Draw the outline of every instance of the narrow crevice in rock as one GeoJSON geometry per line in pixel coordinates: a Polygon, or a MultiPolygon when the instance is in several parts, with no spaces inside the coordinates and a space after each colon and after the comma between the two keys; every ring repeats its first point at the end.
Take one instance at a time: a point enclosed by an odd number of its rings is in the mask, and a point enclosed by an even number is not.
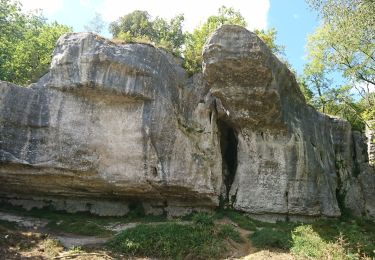
{"type": "Polygon", "coordinates": [[[222,165],[223,177],[226,193],[226,200],[228,201],[229,197],[229,193],[231,188],[231,186],[234,180],[237,168],[237,149],[238,143],[236,130],[230,126],[225,122],[219,119],[218,125],[220,136],[220,143],[222,159],[222,165]]]}
{"type": "Polygon", "coordinates": [[[335,151],[335,164],[337,180],[337,186],[335,191],[337,204],[340,210],[341,214],[345,213],[345,202],[344,204],[345,198],[345,193],[343,189],[343,186],[342,177],[340,173],[340,167],[341,167],[338,159],[337,158],[337,154],[335,151]]]}

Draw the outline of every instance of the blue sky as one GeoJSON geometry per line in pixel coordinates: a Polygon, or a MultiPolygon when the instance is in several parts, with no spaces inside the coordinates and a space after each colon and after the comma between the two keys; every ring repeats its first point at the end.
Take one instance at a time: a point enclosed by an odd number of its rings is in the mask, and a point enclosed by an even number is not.
{"type": "MultiPolygon", "coordinates": [[[[318,26],[319,22],[315,13],[309,9],[304,0],[207,0],[203,1],[199,0],[182,1],[168,0],[135,0],[130,1],[124,0],[56,0],[52,1],[44,0],[21,0],[25,10],[30,10],[38,8],[42,10],[44,14],[50,21],[54,21],[71,26],[74,31],[83,31],[84,25],[90,21],[96,12],[100,13],[107,23],[115,20],[120,16],[137,9],[148,11],[153,16],[160,16],[166,18],[170,18],[180,13],[185,13],[185,30],[191,30],[205,20],[210,14],[215,14],[218,8],[223,5],[234,8],[240,11],[247,21],[249,30],[256,28],[263,29],[274,27],[278,30],[277,42],[285,46],[285,53],[288,60],[297,71],[298,73],[302,72],[304,63],[306,63],[305,56],[305,47],[307,35],[313,31],[318,26]]],[[[111,36],[107,30],[103,34],[106,38],[111,36]]]]}
{"type": "Polygon", "coordinates": [[[303,66],[306,62],[305,55],[305,47],[308,34],[313,33],[315,29],[319,24],[316,13],[310,10],[304,0],[271,0],[271,3],[268,15],[268,27],[275,27],[278,33],[277,37],[278,43],[285,46],[285,52],[287,59],[297,71],[297,72],[302,74],[303,66]]]}

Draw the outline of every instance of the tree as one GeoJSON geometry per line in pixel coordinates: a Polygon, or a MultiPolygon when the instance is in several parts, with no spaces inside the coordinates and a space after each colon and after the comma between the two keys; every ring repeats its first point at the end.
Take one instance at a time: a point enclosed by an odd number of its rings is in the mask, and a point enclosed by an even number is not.
{"type": "Polygon", "coordinates": [[[343,77],[347,79],[349,84],[353,90],[357,90],[362,100],[366,100],[367,107],[363,109],[362,116],[365,119],[374,119],[374,117],[368,117],[375,108],[375,103],[371,96],[370,89],[375,87],[375,21],[374,17],[375,9],[375,2],[372,0],[307,0],[311,7],[318,11],[323,22],[321,26],[309,37],[307,47],[308,51],[309,63],[317,66],[324,67],[327,72],[338,71],[342,73],[343,77]]]}
{"type": "Polygon", "coordinates": [[[141,37],[148,37],[149,39],[153,38],[152,24],[150,20],[150,16],[147,11],[137,10],[133,12],[121,17],[116,21],[111,23],[109,28],[114,38],[118,38],[123,33],[129,34],[132,38],[141,37]]]}
{"type": "Polygon", "coordinates": [[[160,46],[172,51],[175,55],[180,55],[181,48],[185,41],[185,36],[182,30],[182,24],[184,20],[184,15],[180,14],[173,18],[168,22],[162,18],[158,17],[153,21],[153,29],[155,33],[154,39],[158,44],[160,46]]]}
{"type": "Polygon", "coordinates": [[[351,85],[345,85],[333,87],[332,79],[328,78],[328,74],[325,68],[314,68],[311,63],[305,66],[303,77],[299,77],[299,82],[300,88],[305,97],[307,102],[323,113],[343,118],[350,122],[353,128],[357,130],[364,130],[365,121],[363,117],[363,106],[357,103],[351,91],[351,85]]]}
{"type": "Polygon", "coordinates": [[[89,32],[93,32],[99,34],[101,33],[106,25],[106,21],[105,23],[101,15],[101,14],[96,12],[93,18],[89,22],[88,24],[84,26],[84,30],[89,32]]]}
{"type": "Polygon", "coordinates": [[[263,30],[254,30],[254,32],[258,37],[262,39],[262,40],[270,49],[270,50],[280,58],[283,58],[285,49],[286,48],[282,45],[280,45],[276,44],[277,32],[275,28],[271,28],[267,30],[261,29],[263,30]]]}
{"type": "Polygon", "coordinates": [[[110,24],[110,32],[112,33],[113,37],[127,42],[140,41],[150,42],[160,47],[166,48],[173,53],[179,55],[181,47],[184,42],[184,35],[182,31],[182,24],[184,20],[184,15],[179,15],[168,21],[160,17],[152,19],[148,12],[137,10],[133,12],[121,17],[116,21],[110,24]]]}
{"type": "Polygon", "coordinates": [[[21,12],[21,6],[19,2],[15,2],[8,0],[0,0],[0,79],[18,84],[28,84],[36,80],[48,71],[48,68],[51,61],[51,54],[58,38],[63,34],[71,30],[70,28],[56,23],[47,23],[44,17],[39,13],[33,13],[25,14],[21,12]]]}
{"type": "Polygon", "coordinates": [[[235,25],[246,26],[246,22],[244,18],[240,13],[232,8],[228,8],[223,5],[218,11],[218,15],[209,16],[206,22],[194,30],[192,34],[187,34],[185,49],[183,53],[185,59],[184,66],[189,73],[192,74],[201,71],[202,57],[202,49],[204,45],[210,34],[222,25],[227,24],[231,24],[235,25]]]}
{"type": "Polygon", "coordinates": [[[304,82],[309,90],[311,91],[312,95],[310,99],[310,103],[319,110],[324,113],[327,113],[326,105],[329,101],[328,96],[331,90],[332,81],[326,77],[326,72],[324,67],[314,67],[314,64],[307,64],[304,69],[304,77],[303,75],[304,82]]]}
{"type": "MultiPolygon", "coordinates": [[[[185,60],[184,65],[188,72],[191,74],[201,71],[202,57],[202,49],[204,45],[211,33],[221,26],[225,24],[239,25],[245,27],[247,26],[246,22],[244,18],[239,11],[234,10],[233,8],[228,8],[224,6],[218,9],[218,14],[209,17],[206,22],[194,30],[192,34],[187,34],[185,46],[185,49],[183,53],[185,60]]],[[[276,29],[273,28],[269,30],[256,30],[254,31],[267,45],[272,51],[276,54],[282,55],[284,47],[275,43],[277,34],[276,29]]]]}

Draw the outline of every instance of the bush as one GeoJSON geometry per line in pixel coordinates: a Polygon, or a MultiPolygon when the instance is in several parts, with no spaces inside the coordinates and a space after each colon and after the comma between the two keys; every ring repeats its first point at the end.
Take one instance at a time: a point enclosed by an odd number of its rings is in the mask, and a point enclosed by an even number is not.
{"type": "Polygon", "coordinates": [[[256,231],[251,235],[250,234],[250,238],[254,246],[258,247],[275,248],[285,249],[289,249],[291,245],[290,233],[287,232],[266,227],[256,231]]]}
{"type": "Polygon", "coordinates": [[[323,252],[325,249],[326,245],[319,235],[314,231],[310,225],[304,225],[296,228],[292,233],[293,246],[292,246],[291,250],[295,255],[307,257],[320,258],[323,256],[323,252]]]}
{"type": "Polygon", "coordinates": [[[291,248],[291,252],[297,256],[318,259],[358,259],[356,255],[351,255],[345,250],[346,242],[342,236],[334,242],[330,243],[323,240],[313,229],[311,225],[304,225],[296,228],[292,233],[293,246],[291,248]]]}

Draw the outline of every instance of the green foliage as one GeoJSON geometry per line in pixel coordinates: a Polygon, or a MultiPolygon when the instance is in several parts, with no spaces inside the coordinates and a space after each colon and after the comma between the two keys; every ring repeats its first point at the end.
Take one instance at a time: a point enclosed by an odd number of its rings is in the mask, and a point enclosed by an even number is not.
{"type": "Polygon", "coordinates": [[[309,225],[303,225],[296,228],[292,233],[293,245],[290,251],[297,256],[318,259],[358,259],[355,255],[348,252],[345,248],[346,242],[342,237],[339,237],[337,241],[333,242],[328,242],[324,241],[314,229],[309,225]]]}
{"type": "MultiPolygon", "coordinates": [[[[189,73],[193,74],[201,71],[202,61],[202,50],[205,43],[210,35],[218,28],[223,25],[227,24],[234,25],[238,25],[246,27],[246,22],[244,18],[240,12],[228,7],[223,6],[218,10],[218,14],[208,17],[207,21],[197,28],[191,34],[187,34],[184,52],[183,51],[183,55],[185,59],[184,66],[189,73]]],[[[285,47],[276,44],[276,40],[277,32],[275,28],[272,28],[268,30],[255,30],[254,33],[256,33],[275,54],[282,56],[285,47]]]]}
{"type": "Polygon", "coordinates": [[[347,214],[339,219],[323,220],[318,220],[307,226],[300,223],[283,222],[269,223],[254,220],[239,212],[231,210],[223,210],[216,214],[216,218],[221,218],[228,217],[242,228],[256,231],[250,237],[254,246],[267,248],[271,247],[283,249],[292,249],[292,251],[300,256],[311,254],[311,247],[315,248],[314,254],[324,254],[324,257],[319,259],[339,259],[341,258],[332,258],[337,256],[336,250],[339,253],[345,253],[345,257],[341,259],[358,259],[365,256],[371,257],[375,257],[375,226],[372,221],[358,220],[347,214]],[[324,251],[317,252],[317,250],[322,250],[323,247],[324,251]]]}
{"type": "Polygon", "coordinates": [[[236,242],[241,243],[243,242],[243,240],[239,232],[230,224],[224,224],[219,227],[218,236],[223,239],[231,239],[236,242]]]}
{"type": "Polygon", "coordinates": [[[196,259],[216,259],[224,250],[224,243],[215,233],[213,227],[200,228],[195,225],[183,225],[175,223],[168,223],[156,225],[141,225],[124,231],[110,240],[108,244],[110,248],[130,256],[139,256],[162,257],[168,258],[181,259],[187,256],[196,259]]]}
{"type": "Polygon", "coordinates": [[[255,231],[254,233],[250,235],[250,238],[254,246],[262,248],[263,247],[268,248],[272,248],[289,249],[291,245],[291,242],[290,233],[280,230],[266,227],[255,231]]]}
{"type": "Polygon", "coordinates": [[[213,226],[214,224],[214,220],[213,215],[207,213],[201,212],[194,214],[192,218],[193,223],[197,226],[202,226],[206,227],[213,226]]]}
{"type": "Polygon", "coordinates": [[[50,221],[46,226],[52,230],[60,230],[69,233],[82,235],[93,236],[107,236],[112,234],[112,232],[106,229],[102,226],[94,221],[78,219],[75,219],[72,221],[66,219],[62,220],[58,220],[50,221]]]}
{"type": "Polygon", "coordinates": [[[374,51],[375,45],[374,41],[375,35],[375,21],[372,16],[375,12],[375,2],[363,0],[327,0],[323,1],[311,0],[309,2],[320,14],[323,19],[323,23],[312,36],[310,36],[308,45],[310,57],[314,62],[318,62],[330,67],[334,67],[342,71],[344,76],[355,81],[363,81],[375,85],[375,55],[374,51]]]}
{"type": "Polygon", "coordinates": [[[357,255],[356,259],[365,255],[371,257],[375,257],[375,226],[373,222],[369,221],[356,219],[352,217],[345,216],[340,220],[322,220],[312,223],[311,226],[316,233],[326,242],[329,243],[329,247],[335,246],[335,247],[339,246],[343,248],[348,256],[357,255]]]}
{"type": "Polygon", "coordinates": [[[175,54],[179,54],[181,47],[184,42],[185,37],[182,31],[182,24],[184,20],[184,15],[179,15],[173,18],[169,21],[159,17],[156,17],[153,21],[147,11],[137,10],[133,12],[121,17],[116,21],[110,24],[110,31],[114,38],[129,42],[149,42],[166,49],[175,54]]]}
{"type": "Polygon", "coordinates": [[[353,129],[362,131],[364,129],[365,121],[362,113],[366,110],[365,106],[361,106],[355,99],[350,85],[344,85],[336,87],[332,86],[332,80],[328,78],[328,72],[325,66],[319,63],[311,62],[305,65],[304,76],[299,78],[299,83],[301,90],[305,97],[307,102],[312,105],[320,111],[327,114],[340,117],[345,119],[351,123],[353,129]]]}
{"type": "MultiPolygon", "coordinates": [[[[375,11],[375,2],[366,0],[306,0],[312,8],[318,11],[323,21],[322,25],[309,37],[307,46],[309,62],[308,66],[307,77],[315,76],[318,80],[309,85],[313,91],[323,87],[328,73],[335,71],[341,72],[343,76],[349,82],[344,99],[341,90],[335,90],[341,92],[337,100],[333,95],[334,107],[335,110],[339,109],[343,115],[349,114],[346,119],[350,121],[356,129],[363,129],[364,121],[375,118],[375,101],[371,96],[370,90],[375,84],[375,54],[374,50],[375,46],[375,19],[372,18],[375,11]],[[356,102],[347,98],[349,93],[356,91],[361,98],[360,105],[356,102]]],[[[317,99],[320,99],[320,105],[323,103],[329,103],[328,98],[323,92],[317,99]]],[[[331,86],[328,90],[331,92],[337,88],[331,86]]]]}
{"type": "Polygon", "coordinates": [[[51,60],[51,55],[57,40],[62,34],[70,31],[70,28],[56,23],[47,23],[44,17],[38,13],[23,14],[21,11],[19,2],[15,2],[8,0],[0,0],[0,79],[18,84],[28,84],[36,80],[48,71],[51,60]]]}
{"type": "Polygon", "coordinates": [[[293,243],[293,247],[291,248],[291,252],[299,256],[308,257],[318,258],[322,258],[327,245],[317,233],[313,229],[310,225],[302,226],[304,225],[298,227],[294,230],[292,235],[293,243]]]}
{"type": "Polygon", "coordinates": [[[306,101],[308,104],[312,104],[313,102],[314,93],[312,91],[309,87],[307,83],[305,78],[301,77],[298,77],[297,80],[299,86],[301,91],[304,96],[306,101]]]}
{"type": "Polygon", "coordinates": [[[281,45],[276,44],[277,32],[275,28],[271,28],[267,30],[254,30],[254,32],[268,47],[273,53],[279,56],[279,58],[283,58],[284,53],[285,51],[285,47],[281,45]]]}
{"type": "Polygon", "coordinates": [[[202,51],[204,44],[207,40],[211,33],[221,26],[225,24],[230,24],[235,25],[246,26],[246,22],[243,16],[237,11],[232,8],[228,8],[223,5],[218,11],[218,15],[213,15],[209,17],[206,22],[194,30],[192,34],[188,34],[186,39],[185,48],[183,53],[185,60],[184,66],[189,73],[192,74],[201,71],[202,57],[202,51]]]}
{"type": "Polygon", "coordinates": [[[240,213],[240,212],[232,210],[226,210],[220,212],[221,217],[227,216],[228,218],[239,225],[239,227],[240,227],[247,230],[252,231],[256,230],[256,225],[255,221],[245,215],[240,213]]]}

